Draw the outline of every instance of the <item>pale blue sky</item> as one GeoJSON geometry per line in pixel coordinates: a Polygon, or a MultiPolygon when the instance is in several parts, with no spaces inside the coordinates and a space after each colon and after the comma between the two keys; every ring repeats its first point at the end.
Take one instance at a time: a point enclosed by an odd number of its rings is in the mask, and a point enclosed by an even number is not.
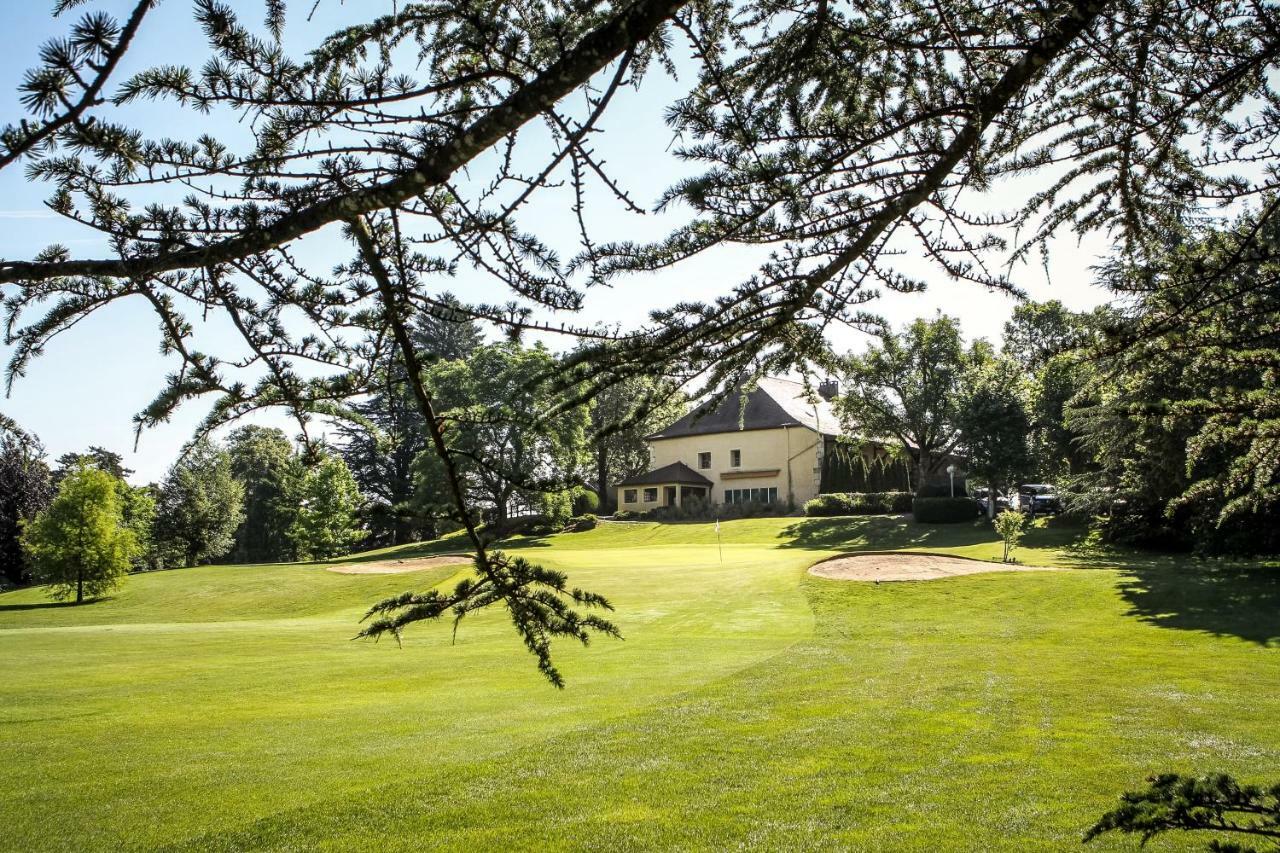
{"type": "MultiPolygon", "coordinates": [[[[171,423],[144,433],[135,452],[131,417],[148,403],[173,365],[160,356],[156,323],[145,304],[118,304],[98,313],[56,340],[0,404],[0,409],[41,438],[52,456],[98,443],[123,454],[140,483],[160,478],[204,413],[202,406],[190,405],[171,423]]],[[[594,143],[636,201],[649,206],[684,168],[665,152],[672,138],[662,121],[663,108],[684,83],[653,75],[640,92],[624,91],[612,106],[594,143]]],[[[637,323],[649,310],[690,298],[708,298],[751,273],[759,255],[746,249],[728,248],[702,256],[676,269],[589,294],[585,311],[569,321],[637,323]]],[[[0,172],[0,257],[25,259],[49,243],[62,242],[78,257],[101,256],[104,248],[98,239],[43,209],[47,188],[27,183],[19,167],[0,172]]],[[[996,339],[1014,304],[1009,296],[950,280],[922,264],[915,269],[932,283],[927,294],[888,295],[870,307],[898,324],[939,310],[961,318],[966,334],[996,339]]],[[[8,118],[17,110],[16,85],[24,71],[35,65],[40,44],[67,26],[49,19],[50,0],[25,3],[5,3],[4,26],[0,28],[0,108],[8,118]]],[[[1096,238],[1079,247],[1069,238],[1056,245],[1047,279],[1040,267],[1023,267],[1015,280],[1036,299],[1057,298],[1079,310],[1106,300],[1106,293],[1092,285],[1089,268],[1106,245],[1096,238]]],[[[165,62],[184,63],[203,56],[199,33],[189,18],[190,0],[165,0],[149,19],[118,80],[141,67],[165,62]]],[[[224,138],[242,136],[244,129],[226,116],[208,119],[159,104],[139,109],[133,118],[145,128],[188,139],[209,130],[224,138]]],[[[617,205],[601,197],[591,216],[609,238],[659,236],[672,219],[624,214],[617,205]]],[[[288,39],[307,45],[345,16],[391,5],[390,0],[371,0],[343,5],[324,0],[315,23],[291,19],[288,39]]],[[[577,229],[561,200],[549,195],[532,213],[538,217],[545,239],[573,254],[577,229]]],[[[472,300],[507,301],[509,296],[477,274],[464,272],[446,286],[472,300]]],[[[333,233],[321,232],[302,242],[300,254],[327,265],[345,251],[333,233]]],[[[1015,205],[1035,184],[997,186],[992,203],[1015,205]]],[[[201,330],[201,349],[212,351],[232,340],[216,323],[201,330]]],[[[833,330],[833,342],[840,350],[862,346],[860,336],[847,330],[833,330]]],[[[242,0],[233,4],[255,22],[261,18],[261,0],[242,0]]],[[[90,4],[123,17],[131,4],[126,0],[90,4]]],[[[276,423],[293,432],[286,419],[261,418],[259,422],[276,423]]],[[[295,13],[311,3],[290,3],[295,13]]]]}

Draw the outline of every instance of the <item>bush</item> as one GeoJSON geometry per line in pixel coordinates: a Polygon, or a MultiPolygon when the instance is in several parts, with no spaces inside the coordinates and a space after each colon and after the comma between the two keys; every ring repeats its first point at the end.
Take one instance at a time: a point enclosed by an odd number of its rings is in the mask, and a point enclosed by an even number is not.
{"type": "Polygon", "coordinates": [[[645,521],[651,519],[651,511],[620,510],[614,513],[612,518],[617,521],[645,521]]]}
{"type": "Polygon", "coordinates": [[[581,487],[574,490],[572,505],[572,513],[575,518],[594,514],[600,509],[600,498],[594,491],[581,487]]]}
{"type": "Polygon", "coordinates": [[[912,508],[912,494],[908,492],[878,492],[876,493],[831,493],[821,495],[805,504],[804,509],[806,517],[872,514],[890,514],[911,512],[912,508]]]}
{"type": "Polygon", "coordinates": [[[664,507],[651,511],[651,517],[663,521],[709,521],[715,519],[728,520],[733,519],[785,515],[791,510],[785,502],[765,503],[748,501],[730,504],[715,504],[707,497],[691,497],[684,500],[680,506],[664,507]]]}
{"type": "Polygon", "coordinates": [[[598,519],[596,515],[588,513],[582,515],[576,516],[570,519],[565,526],[563,532],[569,533],[584,532],[596,528],[598,524],[598,519]]]}
{"type": "Polygon", "coordinates": [[[975,501],[966,497],[916,497],[913,502],[913,513],[915,521],[923,523],[953,523],[973,520],[978,514],[979,510],[975,501]]]}
{"type": "MultiPolygon", "coordinates": [[[[952,497],[952,486],[949,478],[923,483],[915,492],[916,497],[952,497]]],[[[962,476],[956,476],[954,484],[954,493],[957,498],[963,496],[968,497],[967,482],[962,476]]]]}

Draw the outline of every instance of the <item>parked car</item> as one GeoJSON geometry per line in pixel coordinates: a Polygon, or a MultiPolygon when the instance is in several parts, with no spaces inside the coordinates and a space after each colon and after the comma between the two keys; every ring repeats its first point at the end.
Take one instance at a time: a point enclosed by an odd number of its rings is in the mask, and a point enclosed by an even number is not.
{"type": "Polygon", "coordinates": [[[1061,504],[1054,486],[1050,484],[1023,484],[1019,490],[1019,501],[1018,505],[1020,510],[1034,515],[1045,513],[1056,513],[1061,511],[1061,504]]]}
{"type": "MultiPolygon", "coordinates": [[[[990,490],[985,488],[971,490],[971,494],[977,505],[980,514],[986,515],[988,510],[988,497],[990,490]]],[[[995,510],[996,514],[1008,509],[1011,507],[1011,502],[1008,496],[998,493],[995,495],[995,510]]]]}

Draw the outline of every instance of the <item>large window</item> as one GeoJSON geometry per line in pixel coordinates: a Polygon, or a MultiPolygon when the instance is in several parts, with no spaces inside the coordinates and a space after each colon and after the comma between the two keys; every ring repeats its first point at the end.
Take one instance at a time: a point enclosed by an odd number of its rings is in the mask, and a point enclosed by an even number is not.
{"type": "Polygon", "coordinates": [[[644,502],[656,502],[658,499],[658,490],[655,486],[654,488],[644,488],[644,502]]]}
{"type": "Polygon", "coordinates": [[[741,467],[741,449],[734,449],[730,451],[730,466],[734,468],[741,467]]]}
{"type": "Polygon", "coordinates": [[[752,502],[766,504],[776,503],[778,499],[778,491],[776,487],[769,487],[765,488],[737,489],[725,489],[725,504],[731,504],[752,502]]]}
{"type": "Polygon", "coordinates": [[[636,503],[637,489],[624,489],[623,499],[624,503],[636,503]]]}
{"type": "Polygon", "coordinates": [[[700,452],[698,455],[698,465],[699,469],[706,470],[711,468],[711,452],[700,452]]]}

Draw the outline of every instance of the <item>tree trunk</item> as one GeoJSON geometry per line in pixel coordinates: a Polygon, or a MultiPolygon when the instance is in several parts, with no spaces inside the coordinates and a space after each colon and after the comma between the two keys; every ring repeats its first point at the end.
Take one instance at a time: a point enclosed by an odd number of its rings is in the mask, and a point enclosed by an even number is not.
{"type": "Polygon", "coordinates": [[[77,581],[76,604],[82,604],[84,599],[83,584],[83,568],[78,568],[77,573],[77,581]]]}
{"type": "Polygon", "coordinates": [[[601,515],[608,515],[613,503],[608,484],[608,469],[607,448],[602,440],[597,447],[597,490],[599,498],[599,511],[601,515]]]}

